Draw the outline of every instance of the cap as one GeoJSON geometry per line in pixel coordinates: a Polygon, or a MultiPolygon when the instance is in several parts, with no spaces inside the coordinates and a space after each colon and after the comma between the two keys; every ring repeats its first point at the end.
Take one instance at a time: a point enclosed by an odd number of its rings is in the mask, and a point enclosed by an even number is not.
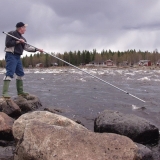
{"type": "Polygon", "coordinates": [[[24,26],[28,26],[28,24],[24,24],[23,22],[19,22],[16,24],[16,28],[23,27],[24,26]]]}

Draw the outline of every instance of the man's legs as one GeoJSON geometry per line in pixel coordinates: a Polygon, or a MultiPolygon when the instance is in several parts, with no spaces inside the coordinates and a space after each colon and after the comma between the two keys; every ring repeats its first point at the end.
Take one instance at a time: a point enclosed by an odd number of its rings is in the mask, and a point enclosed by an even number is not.
{"type": "Polygon", "coordinates": [[[22,96],[26,96],[29,94],[24,92],[23,91],[23,79],[22,78],[24,75],[22,63],[20,59],[20,57],[17,64],[16,71],[15,72],[17,76],[16,79],[17,93],[17,94],[22,96]]]}
{"type": "Polygon", "coordinates": [[[10,96],[8,94],[9,85],[11,80],[12,79],[15,72],[16,67],[17,63],[17,62],[13,54],[12,53],[8,53],[7,51],[5,58],[6,62],[6,75],[3,80],[4,80],[2,95],[4,98],[10,98],[10,96]]]}

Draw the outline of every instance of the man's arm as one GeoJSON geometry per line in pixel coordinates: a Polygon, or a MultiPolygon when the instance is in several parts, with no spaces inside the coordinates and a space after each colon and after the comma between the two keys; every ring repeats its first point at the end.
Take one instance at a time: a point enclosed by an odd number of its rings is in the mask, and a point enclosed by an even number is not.
{"type": "Polygon", "coordinates": [[[35,48],[27,44],[25,44],[24,49],[25,50],[29,52],[37,52],[35,51],[43,52],[43,49],[41,49],[35,48]]]}
{"type": "MultiPolygon", "coordinates": [[[[17,44],[15,39],[14,39],[11,37],[7,35],[6,38],[5,44],[7,48],[12,47],[13,47],[17,44]]],[[[10,32],[9,34],[11,34],[10,32]]]]}
{"type": "Polygon", "coordinates": [[[27,44],[24,44],[24,50],[30,52],[36,52],[37,51],[36,48],[33,47],[27,44]]]}

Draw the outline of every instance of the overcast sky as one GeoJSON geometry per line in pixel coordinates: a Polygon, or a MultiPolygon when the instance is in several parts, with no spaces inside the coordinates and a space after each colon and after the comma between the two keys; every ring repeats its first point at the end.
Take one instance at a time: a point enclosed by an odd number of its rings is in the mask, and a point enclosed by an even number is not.
{"type": "MultiPolygon", "coordinates": [[[[48,52],[63,53],[64,51],[89,50],[97,49],[98,51],[111,49],[115,51],[119,50],[122,51],[130,49],[133,49],[145,51],[152,51],[156,49],[160,50],[160,0],[84,0],[0,0],[0,17],[1,21],[0,26],[0,30],[8,32],[8,31],[15,30],[16,23],[21,21],[28,24],[27,30],[24,36],[27,40],[28,43],[43,49],[48,52]]],[[[1,33],[0,40],[0,59],[4,58],[5,35],[1,33]]],[[[27,51],[23,53],[26,55],[27,51]]]]}

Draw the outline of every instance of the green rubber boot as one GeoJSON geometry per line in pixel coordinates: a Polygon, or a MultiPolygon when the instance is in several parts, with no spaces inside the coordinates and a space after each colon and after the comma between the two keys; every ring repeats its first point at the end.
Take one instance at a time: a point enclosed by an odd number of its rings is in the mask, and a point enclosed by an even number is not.
{"type": "Polygon", "coordinates": [[[18,80],[16,80],[17,94],[24,97],[30,94],[23,92],[23,80],[16,79],[18,80]]]}
{"type": "Polygon", "coordinates": [[[4,98],[12,98],[8,95],[9,83],[10,85],[10,80],[4,80],[3,88],[2,95],[4,98]]]}

